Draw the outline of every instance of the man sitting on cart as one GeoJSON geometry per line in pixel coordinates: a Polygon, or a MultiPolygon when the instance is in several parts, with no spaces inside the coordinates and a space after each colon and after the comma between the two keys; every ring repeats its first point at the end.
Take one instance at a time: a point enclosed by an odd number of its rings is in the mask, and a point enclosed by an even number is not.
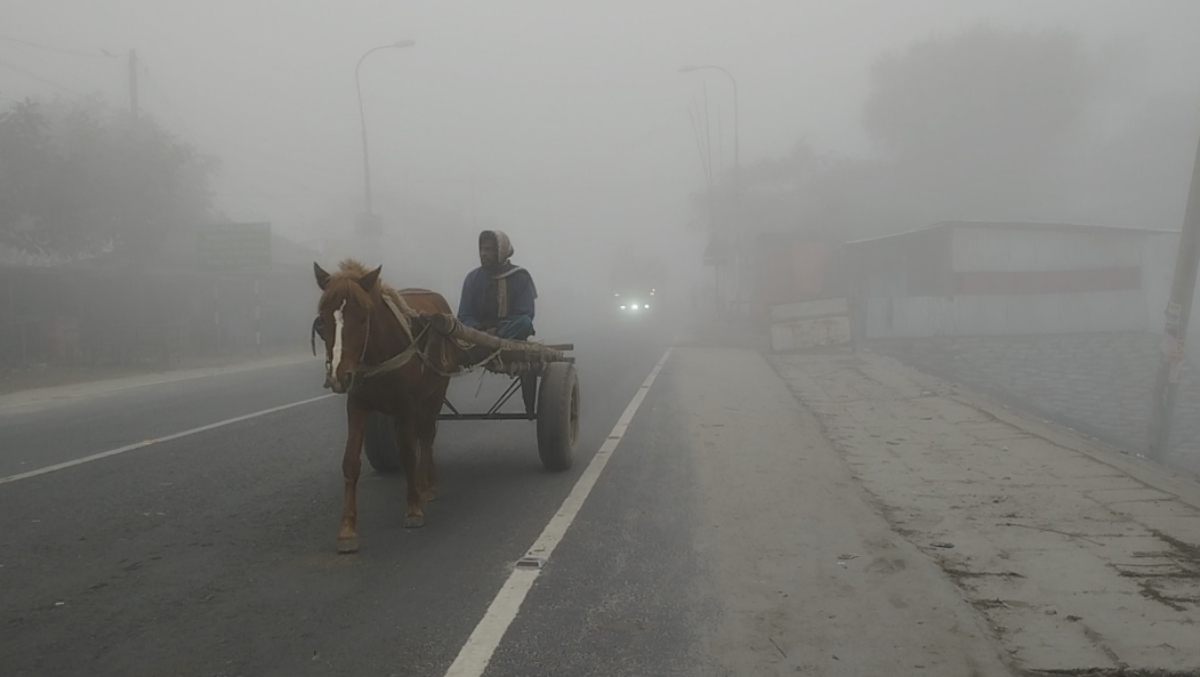
{"type": "Polygon", "coordinates": [[[525,340],[535,334],[533,323],[537,293],[532,277],[528,271],[511,263],[510,259],[514,251],[508,236],[500,230],[485,230],[478,235],[480,267],[470,272],[464,281],[457,319],[465,325],[506,339],[525,340]]]}
{"type": "MultiPolygon", "coordinates": [[[[487,230],[480,233],[478,240],[481,266],[470,272],[465,279],[459,305],[458,318],[464,325],[490,333],[503,339],[524,340],[535,334],[533,323],[537,293],[532,277],[528,271],[510,262],[514,249],[507,235],[500,230],[487,230]]],[[[537,386],[537,377],[524,375],[521,380],[523,402],[528,415],[534,415],[537,386]]],[[[473,360],[482,361],[491,350],[481,347],[476,347],[469,352],[473,360]]]]}

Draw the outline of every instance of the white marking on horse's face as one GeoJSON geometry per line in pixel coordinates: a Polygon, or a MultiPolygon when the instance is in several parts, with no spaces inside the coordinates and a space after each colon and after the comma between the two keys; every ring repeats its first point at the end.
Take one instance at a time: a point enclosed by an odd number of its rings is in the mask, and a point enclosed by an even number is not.
{"type": "Polygon", "coordinates": [[[332,351],[332,358],[330,363],[329,374],[331,381],[337,382],[337,370],[342,358],[342,338],[344,323],[344,319],[343,310],[346,304],[346,300],[344,300],[338,309],[334,311],[334,343],[332,351]]]}

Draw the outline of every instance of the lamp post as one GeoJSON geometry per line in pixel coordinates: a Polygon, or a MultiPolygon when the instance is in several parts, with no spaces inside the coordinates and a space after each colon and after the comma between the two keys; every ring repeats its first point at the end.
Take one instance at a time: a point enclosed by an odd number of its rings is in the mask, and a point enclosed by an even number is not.
{"type": "Polygon", "coordinates": [[[363,152],[366,215],[369,220],[373,215],[373,209],[367,135],[361,88],[360,75],[361,66],[366,57],[375,52],[386,49],[400,49],[413,46],[415,42],[411,40],[402,40],[397,42],[373,48],[364,53],[356,65],[355,76],[360,116],[363,152]]]}
{"type": "Polygon", "coordinates": [[[743,227],[741,209],[740,150],[739,145],[740,130],[738,114],[738,90],[736,78],[726,69],[720,66],[712,65],[702,65],[698,66],[685,66],[679,69],[679,73],[689,73],[704,70],[719,70],[729,78],[733,88],[734,108],[734,217],[736,222],[734,235],[735,247],[735,260],[738,269],[737,278],[738,282],[737,297],[741,301],[742,283],[742,260],[741,244],[743,227]]]}

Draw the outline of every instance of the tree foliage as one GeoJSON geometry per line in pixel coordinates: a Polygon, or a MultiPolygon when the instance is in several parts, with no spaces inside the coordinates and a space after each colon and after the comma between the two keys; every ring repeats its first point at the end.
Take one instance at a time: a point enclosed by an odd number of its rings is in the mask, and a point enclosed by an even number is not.
{"type": "Polygon", "coordinates": [[[88,98],[74,103],[27,101],[16,103],[0,114],[0,241],[10,247],[71,258],[107,251],[139,261],[157,254],[166,238],[212,219],[212,198],[207,181],[216,163],[173,136],[147,116],[136,118],[112,112],[99,98],[88,98]]]}
{"type": "MultiPolygon", "coordinates": [[[[897,52],[880,57],[870,70],[870,86],[862,111],[863,130],[878,152],[871,159],[855,160],[825,156],[802,144],[787,154],[747,167],[743,179],[742,217],[750,231],[803,230],[847,239],[914,228],[942,219],[1046,220],[1070,215],[1074,175],[1079,173],[1080,150],[1097,141],[1088,136],[1087,118],[1102,92],[1102,68],[1074,34],[1060,31],[1035,32],[979,26],[953,35],[927,38],[897,52]]],[[[699,192],[692,205],[700,213],[706,206],[699,192]]]]}
{"type": "Polygon", "coordinates": [[[1080,121],[1091,104],[1097,83],[1096,65],[1074,34],[1061,31],[1023,32],[979,26],[954,36],[928,39],[910,46],[907,50],[877,59],[870,73],[871,89],[862,113],[866,134],[884,151],[904,160],[941,161],[1016,166],[1032,164],[1063,148],[1079,128],[1080,121]]]}

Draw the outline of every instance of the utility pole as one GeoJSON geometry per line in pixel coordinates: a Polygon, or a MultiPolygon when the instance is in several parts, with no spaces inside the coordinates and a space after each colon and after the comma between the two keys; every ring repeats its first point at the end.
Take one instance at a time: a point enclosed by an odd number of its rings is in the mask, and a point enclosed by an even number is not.
{"type": "Polygon", "coordinates": [[[745,238],[743,217],[741,205],[742,192],[741,186],[740,139],[739,108],[739,102],[737,82],[733,75],[722,68],[721,70],[728,75],[733,86],[734,103],[734,217],[736,221],[734,233],[735,245],[735,259],[737,271],[737,298],[740,310],[742,304],[746,302],[745,295],[745,271],[746,263],[744,254],[745,238]]]}
{"type": "Polygon", "coordinates": [[[742,251],[745,239],[741,208],[741,182],[740,137],[738,87],[736,79],[730,71],[718,65],[702,65],[700,66],[685,66],[678,72],[685,73],[701,70],[719,70],[727,76],[732,84],[734,104],[734,172],[733,180],[734,186],[734,226],[733,230],[734,250],[734,294],[735,304],[744,303],[744,270],[747,266],[742,251]]]}
{"type": "Polygon", "coordinates": [[[1165,333],[1159,367],[1152,397],[1149,450],[1151,458],[1160,461],[1164,460],[1169,449],[1170,429],[1182,367],[1186,354],[1186,338],[1197,280],[1198,258],[1198,245],[1200,241],[1200,145],[1198,145],[1184,221],[1178,248],[1171,293],[1166,312],[1165,333]]]}
{"type": "Polygon", "coordinates": [[[128,56],[129,83],[130,103],[131,116],[136,120],[138,117],[138,88],[137,77],[138,73],[137,64],[137,55],[135,50],[131,49],[128,56]]]}

